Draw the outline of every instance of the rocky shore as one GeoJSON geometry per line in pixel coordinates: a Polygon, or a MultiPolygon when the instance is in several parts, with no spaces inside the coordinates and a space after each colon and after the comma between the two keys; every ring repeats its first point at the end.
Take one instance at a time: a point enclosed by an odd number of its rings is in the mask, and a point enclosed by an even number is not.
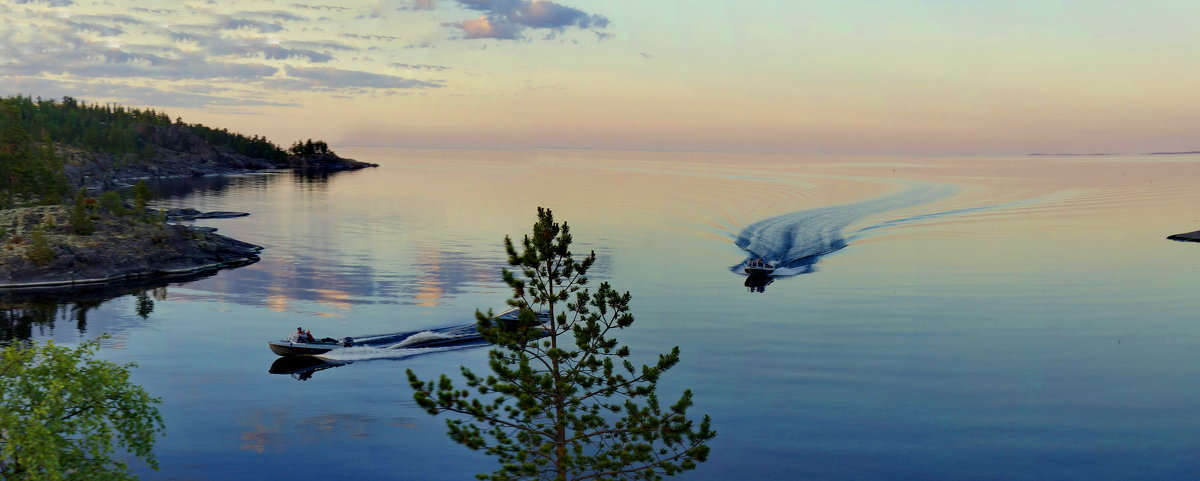
{"type": "MultiPolygon", "coordinates": [[[[34,289],[49,290],[77,289],[83,286],[123,285],[134,282],[199,274],[258,261],[261,247],[216,234],[213,228],[169,224],[200,219],[240,217],[249,214],[234,212],[201,212],[191,209],[134,212],[128,205],[100,207],[100,199],[82,199],[87,211],[73,211],[75,206],[31,207],[0,210],[0,293],[34,289]]],[[[131,148],[100,151],[78,147],[80,142],[52,144],[69,187],[99,198],[104,192],[131,185],[141,179],[227,175],[285,169],[315,175],[379,166],[341,157],[330,151],[324,141],[298,143],[285,152],[259,137],[250,138],[202,126],[173,123],[132,123],[124,131],[114,130],[109,135],[124,135],[131,148]]]]}
{"type": "Polygon", "coordinates": [[[257,262],[262,247],[219,235],[209,229],[165,223],[163,213],[151,212],[124,215],[89,213],[93,231],[90,235],[78,235],[71,225],[69,208],[62,206],[0,209],[0,291],[19,289],[60,289],[81,286],[118,283],[131,280],[184,276],[257,262]]]}

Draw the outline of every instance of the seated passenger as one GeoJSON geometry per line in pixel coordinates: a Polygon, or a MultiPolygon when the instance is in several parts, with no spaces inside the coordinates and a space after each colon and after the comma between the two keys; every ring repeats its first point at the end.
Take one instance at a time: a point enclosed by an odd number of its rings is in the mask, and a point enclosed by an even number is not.
{"type": "Polygon", "coordinates": [[[294,343],[306,342],[306,338],[302,328],[298,327],[296,331],[289,336],[288,341],[294,343]]]}

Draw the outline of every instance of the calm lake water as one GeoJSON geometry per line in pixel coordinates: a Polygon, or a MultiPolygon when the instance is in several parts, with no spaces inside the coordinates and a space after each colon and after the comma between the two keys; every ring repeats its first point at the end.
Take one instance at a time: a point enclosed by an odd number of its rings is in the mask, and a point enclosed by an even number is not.
{"type": "Polygon", "coordinates": [[[664,399],[693,388],[696,417],[708,412],[718,433],[710,461],[680,479],[704,480],[1053,479],[1108,480],[1186,479],[1200,477],[1200,295],[1200,245],[1167,241],[1166,235],[1200,228],[1200,156],[1062,157],[863,157],[564,151],[428,151],[361,149],[341,152],[382,167],[315,179],[283,173],[171,184],[161,206],[250,212],[250,217],[196,222],[266,248],[261,262],[194,281],[39,307],[44,317],[14,334],[73,344],[107,332],[102,358],[139,364],[133,379],[162,400],[167,429],[157,448],[162,470],[137,469],[145,480],[464,479],[493,470],[493,460],[449,441],[443,420],[415,407],[403,371],[412,368],[427,378],[467,366],[485,372],[486,348],[426,349],[397,346],[340,353],[343,364],[302,375],[269,373],[277,358],[265,344],[301,326],[331,337],[413,332],[470,324],[474,309],[501,308],[509,293],[500,280],[504,235],[521,236],[529,230],[541,205],[571,225],[579,253],[593,248],[600,258],[590,277],[632,292],[637,323],[619,336],[643,363],[678,344],[684,359],[659,385],[664,399]],[[751,255],[782,263],[781,274],[758,292],[737,269],[751,255]]]}

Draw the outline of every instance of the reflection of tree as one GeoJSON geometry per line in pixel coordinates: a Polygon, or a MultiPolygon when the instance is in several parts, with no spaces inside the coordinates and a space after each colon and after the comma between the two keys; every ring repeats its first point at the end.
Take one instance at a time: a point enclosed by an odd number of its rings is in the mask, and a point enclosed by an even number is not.
{"type": "Polygon", "coordinates": [[[32,338],[35,326],[40,332],[48,328],[52,329],[59,310],[59,304],[51,299],[42,301],[22,304],[0,303],[0,344],[6,344],[10,341],[16,339],[26,340],[32,338]]]}
{"type": "Polygon", "coordinates": [[[328,182],[330,177],[334,173],[326,169],[318,169],[312,168],[310,169],[296,169],[292,171],[294,181],[298,184],[323,184],[328,182]]]}
{"type": "MultiPolygon", "coordinates": [[[[97,286],[67,290],[36,292],[8,292],[0,294],[0,345],[15,340],[27,340],[53,330],[57,320],[74,320],[76,329],[82,334],[88,331],[88,313],[114,299],[129,296],[133,296],[135,312],[141,319],[147,319],[154,309],[155,301],[167,300],[167,281],[159,280],[114,286],[97,286]]],[[[173,282],[189,280],[176,278],[173,282]]],[[[203,276],[189,278],[196,279],[203,276]]]]}
{"type": "Polygon", "coordinates": [[[142,291],[136,295],[136,312],[138,316],[144,319],[148,318],[149,314],[153,312],[154,306],[154,302],[147,293],[147,291],[142,291]]]}
{"type": "Polygon", "coordinates": [[[184,197],[199,192],[205,192],[218,193],[230,189],[264,189],[279,179],[276,175],[246,175],[244,176],[211,176],[182,178],[178,177],[168,177],[155,179],[148,183],[155,199],[160,199],[184,197]]]}

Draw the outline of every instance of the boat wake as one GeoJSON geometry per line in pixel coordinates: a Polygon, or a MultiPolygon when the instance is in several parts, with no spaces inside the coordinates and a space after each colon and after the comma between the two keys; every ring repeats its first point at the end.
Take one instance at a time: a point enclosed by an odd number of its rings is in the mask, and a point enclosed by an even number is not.
{"type": "MultiPolygon", "coordinates": [[[[843,234],[846,228],[869,216],[931,202],[953,194],[958,188],[944,184],[918,183],[905,190],[894,194],[858,203],[826,207],[790,213],[759,221],[744,228],[735,239],[735,244],[749,254],[746,260],[729,268],[736,273],[743,273],[747,263],[758,258],[776,266],[773,277],[792,276],[813,272],[815,264],[824,256],[845,248],[850,241],[869,231],[959,212],[951,211],[892,220],[861,228],[849,235],[843,234]]],[[[965,212],[973,209],[961,209],[965,212]]]]}
{"type": "Polygon", "coordinates": [[[353,361],[383,359],[402,359],[418,355],[476,347],[488,344],[477,330],[475,323],[435,329],[386,334],[354,338],[354,346],[331,351],[317,357],[333,361],[353,361]]]}

